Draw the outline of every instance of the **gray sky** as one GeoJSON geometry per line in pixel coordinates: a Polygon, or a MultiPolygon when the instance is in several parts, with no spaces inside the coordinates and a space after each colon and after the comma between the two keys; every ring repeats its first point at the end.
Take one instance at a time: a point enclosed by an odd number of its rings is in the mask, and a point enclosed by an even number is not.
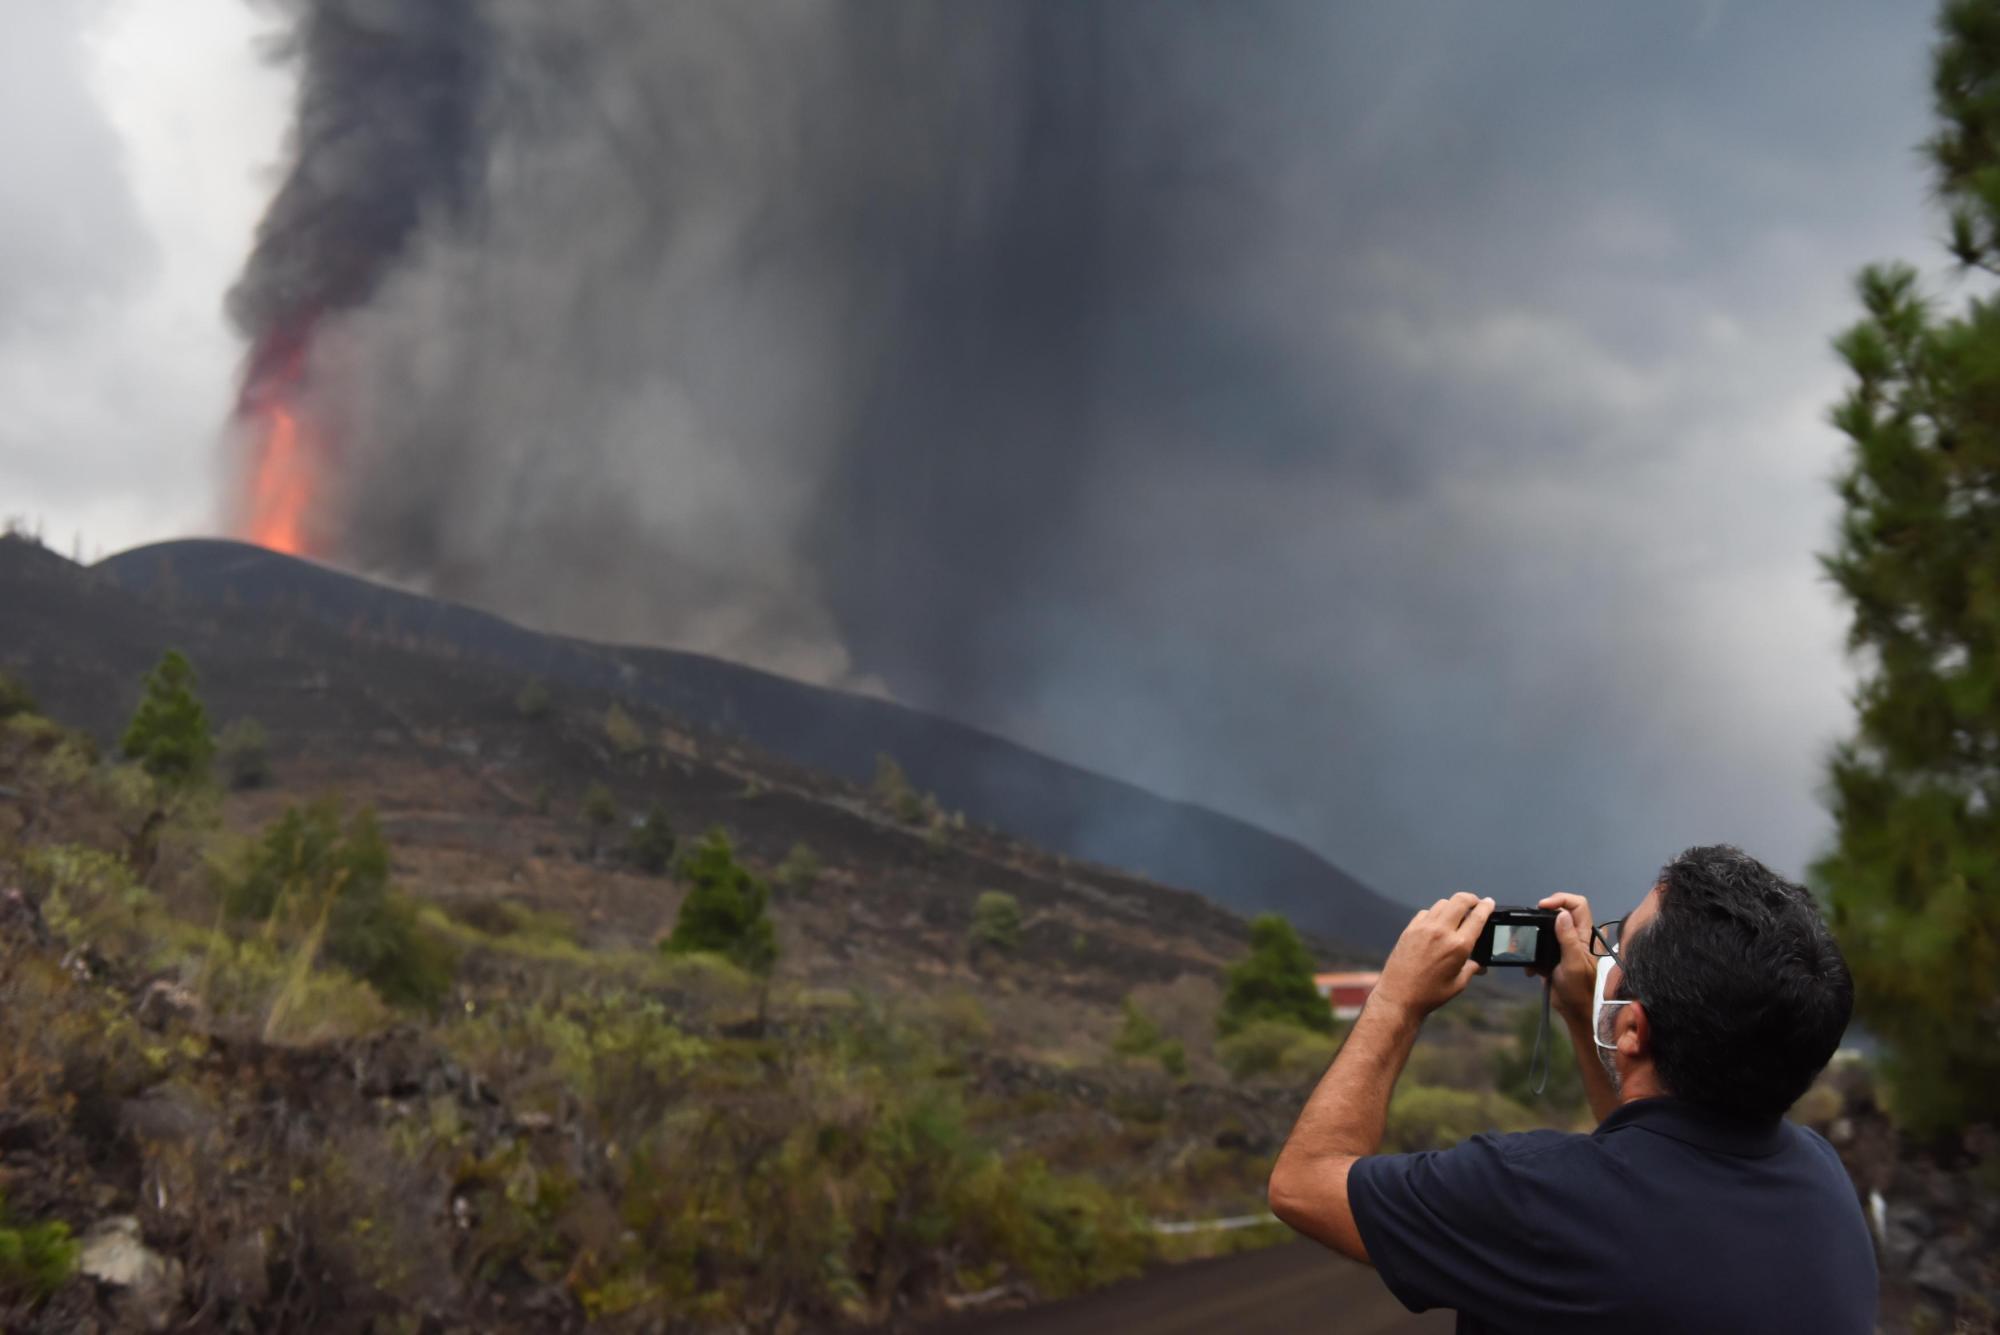
{"type": "MultiPolygon", "coordinates": [[[[1118,169],[1176,208],[1140,229],[1144,250],[1107,256],[1118,290],[1101,370],[1102,429],[1060,472],[1065,507],[1042,560],[981,599],[962,582],[932,609],[916,583],[886,617],[878,586],[842,577],[854,549],[820,544],[834,581],[814,615],[844,639],[836,676],[957,714],[1070,758],[1295,834],[1390,894],[1417,900],[1464,887],[1512,898],[1561,887],[1634,899],[1653,866],[1684,844],[1729,838],[1796,874],[1825,834],[1815,793],[1823,747],[1847,726],[1838,609],[1812,560],[1829,536],[1840,441],[1822,419],[1842,383],[1827,340],[1854,316],[1849,277],[1877,258],[1941,259],[1914,145],[1928,133],[1926,5],[1413,3],[1371,7],[1280,3],[1186,11],[1144,68],[1173,93],[1118,119],[1118,169]],[[936,613],[953,627],[943,658],[906,643],[936,613]]],[[[33,1],[9,14],[0,61],[0,386],[0,513],[39,517],[52,544],[105,550],[213,528],[223,485],[218,437],[241,347],[219,312],[281,158],[290,86],[253,49],[265,21],[238,0],[33,1]]]]}

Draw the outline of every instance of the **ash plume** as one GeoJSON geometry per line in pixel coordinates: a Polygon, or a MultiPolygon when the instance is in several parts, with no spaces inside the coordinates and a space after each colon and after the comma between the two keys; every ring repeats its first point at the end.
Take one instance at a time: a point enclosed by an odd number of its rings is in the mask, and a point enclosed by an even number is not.
{"type": "Polygon", "coordinates": [[[822,682],[868,686],[1093,767],[1291,832],[1392,894],[1606,885],[1688,843],[1735,841],[1797,868],[1821,833],[1813,756],[1843,709],[1836,632],[1816,585],[1826,333],[1847,321],[1845,275],[1909,232],[1877,183],[1922,135],[1921,98],[1899,102],[1874,52],[1922,49],[1906,14],[1839,0],[1840,23],[1800,22],[1783,7],[1607,6],[1588,0],[1335,7],[1310,0],[562,0],[289,0],[300,94],[296,155],[232,305],[253,343],[245,403],[283,400],[255,486],[312,553],[560,631],[703,650],[822,682]]]}
{"type": "Polygon", "coordinates": [[[231,305],[253,340],[250,378],[305,344],[297,402],[326,461],[311,507],[324,555],[562,630],[709,650],[820,680],[852,683],[897,657],[937,684],[983,668],[981,587],[1000,600],[1059,570],[1066,510],[1093,452],[1120,266],[1141,262],[1142,235],[1118,238],[1117,100],[1137,71],[1112,57],[1107,9],[1047,2],[949,7],[808,0],[753,6],[492,0],[408,11],[375,0],[317,0],[299,10],[300,118],[296,160],[231,305]]]}
{"type": "Polygon", "coordinates": [[[289,375],[322,317],[365,303],[400,257],[426,216],[460,209],[478,178],[478,120],[487,59],[481,21],[473,0],[440,0],[413,7],[382,0],[320,0],[297,4],[292,34],[279,53],[300,63],[304,71],[292,134],[293,167],[262,219],[244,274],[227,298],[230,317],[251,342],[244,379],[248,390],[273,376],[289,375]]]}

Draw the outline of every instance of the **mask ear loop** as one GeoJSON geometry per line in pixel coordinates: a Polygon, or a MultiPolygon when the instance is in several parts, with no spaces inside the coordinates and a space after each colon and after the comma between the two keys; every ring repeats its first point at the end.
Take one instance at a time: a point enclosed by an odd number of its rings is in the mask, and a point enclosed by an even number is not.
{"type": "Polygon", "coordinates": [[[1605,1054],[1615,1054],[1617,1050],[1616,1042],[1605,1042],[1603,1035],[1607,1012],[1633,1004],[1634,998],[1606,998],[1606,993],[1611,969],[1619,964],[1615,956],[1599,957],[1594,989],[1591,1019],[1592,1040],[1601,1057],[1605,1054]]]}

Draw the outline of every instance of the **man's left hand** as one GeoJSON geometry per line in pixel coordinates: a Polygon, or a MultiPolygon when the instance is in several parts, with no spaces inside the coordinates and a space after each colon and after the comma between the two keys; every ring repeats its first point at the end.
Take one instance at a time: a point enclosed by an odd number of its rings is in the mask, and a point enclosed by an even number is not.
{"type": "Polygon", "coordinates": [[[1469,957],[1496,903],[1463,891],[1418,913],[1405,929],[1383,969],[1373,995],[1407,1010],[1419,1020],[1463,991],[1473,976],[1484,970],[1469,957]]]}

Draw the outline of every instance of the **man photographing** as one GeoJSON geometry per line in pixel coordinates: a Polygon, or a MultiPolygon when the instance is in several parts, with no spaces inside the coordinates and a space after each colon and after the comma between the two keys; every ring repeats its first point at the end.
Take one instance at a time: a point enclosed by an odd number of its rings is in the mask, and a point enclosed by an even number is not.
{"type": "Polygon", "coordinates": [[[1277,1160],[1268,1186],[1272,1211],[1295,1230],[1377,1270],[1409,1309],[1455,1308],[1460,1332],[1872,1332],[1876,1308],[1875,1252],[1852,1185],[1828,1143],[1782,1117],[1833,1055],[1853,1008],[1851,977],[1809,894],[1735,848],[1717,846],[1683,852],[1623,922],[1596,925],[1582,896],[1550,895],[1560,949],[1550,997],[1568,1028],[1598,1128],[1586,1135],[1549,1131],[1477,1136],[1447,1151],[1378,1156],[1391,1092],[1427,1014],[1459,994],[1481,968],[1470,959],[1495,903],[1463,893],[1418,913],[1401,937],[1335,1061],[1316,1087],[1277,1160]]]}

